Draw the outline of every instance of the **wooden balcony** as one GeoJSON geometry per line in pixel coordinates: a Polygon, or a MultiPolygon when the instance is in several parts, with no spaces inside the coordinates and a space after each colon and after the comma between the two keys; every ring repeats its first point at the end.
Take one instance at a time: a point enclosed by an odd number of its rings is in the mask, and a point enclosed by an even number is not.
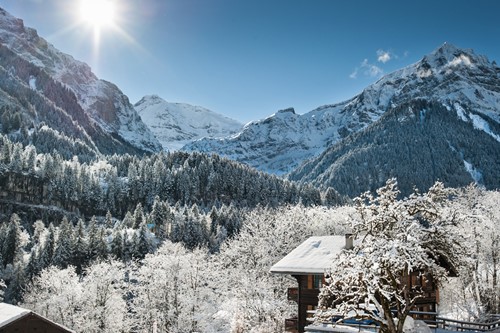
{"type": "Polygon", "coordinates": [[[287,298],[288,300],[298,302],[299,298],[300,298],[301,305],[302,304],[311,305],[317,305],[318,301],[319,289],[301,289],[300,294],[299,296],[299,289],[297,288],[288,288],[287,293],[287,298]]]}
{"type": "Polygon", "coordinates": [[[300,295],[299,295],[301,303],[306,305],[310,305],[317,306],[318,303],[319,289],[302,289],[300,295]]]}
{"type": "Polygon", "coordinates": [[[293,333],[297,333],[298,331],[298,318],[288,318],[290,319],[285,319],[285,331],[288,332],[293,333]]]}
{"type": "Polygon", "coordinates": [[[289,301],[293,301],[298,302],[298,288],[288,288],[287,293],[287,298],[289,301]]]}

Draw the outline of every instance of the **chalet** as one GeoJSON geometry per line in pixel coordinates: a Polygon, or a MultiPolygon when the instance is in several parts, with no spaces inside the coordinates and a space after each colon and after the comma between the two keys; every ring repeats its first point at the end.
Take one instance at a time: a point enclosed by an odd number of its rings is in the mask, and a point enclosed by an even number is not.
{"type": "Polygon", "coordinates": [[[27,333],[31,332],[44,333],[73,333],[75,332],[58,324],[30,310],[4,303],[0,303],[0,333],[18,333],[23,332],[27,333]]]}
{"type": "MultiPolygon", "coordinates": [[[[291,275],[297,280],[298,288],[288,288],[288,299],[297,302],[298,306],[297,317],[285,320],[285,327],[288,332],[305,332],[305,327],[309,323],[308,319],[317,307],[319,291],[324,282],[324,273],[331,268],[337,254],[344,249],[350,249],[355,245],[351,235],[344,236],[320,236],[310,237],[273,266],[270,270],[270,273],[291,275]]],[[[415,273],[408,276],[408,284],[421,286],[425,293],[425,297],[420,299],[414,310],[420,312],[436,312],[439,299],[439,294],[437,289],[430,279],[423,278],[421,274],[415,273]]],[[[429,319],[420,317],[419,319],[429,319]]]]}

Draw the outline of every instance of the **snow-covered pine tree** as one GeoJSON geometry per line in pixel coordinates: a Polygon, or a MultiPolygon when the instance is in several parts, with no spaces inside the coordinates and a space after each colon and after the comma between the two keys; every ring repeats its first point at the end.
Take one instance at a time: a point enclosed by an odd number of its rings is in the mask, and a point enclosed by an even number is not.
{"type": "Polygon", "coordinates": [[[149,243],[148,236],[148,231],[147,227],[145,223],[141,223],[139,230],[135,231],[134,236],[135,254],[134,256],[139,259],[144,259],[145,255],[151,251],[151,247],[149,243]]]}
{"type": "Polygon", "coordinates": [[[5,234],[2,246],[2,250],[3,266],[14,263],[14,261],[19,260],[22,254],[21,241],[21,228],[20,224],[21,222],[19,216],[14,213],[11,216],[8,226],[5,231],[5,234]]]}
{"type": "Polygon", "coordinates": [[[53,262],[54,265],[62,269],[66,268],[71,262],[73,258],[75,241],[73,231],[73,226],[69,222],[66,216],[64,216],[61,223],[59,227],[59,232],[55,248],[53,262]]]}
{"type": "Polygon", "coordinates": [[[79,219],[74,232],[74,243],[73,262],[73,266],[75,266],[77,274],[81,274],[83,272],[83,268],[88,262],[88,244],[86,228],[82,219],[79,219]]]}
{"type": "Polygon", "coordinates": [[[92,261],[96,259],[98,255],[98,249],[99,237],[100,237],[98,229],[96,217],[94,216],[93,215],[87,227],[88,231],[88,261],[92,261]]]}
{"type": "Polygon", "coordinates": [[[134,211],[133,218],[134,223],[133,226],[134,229],[139,229],[144,221],[144,216],[142,204],[139,201],[139,204],[138,202],[134,211]]]}
{"type": "Polygon", "coordinates": [[[124,241],[122,236],[123,232],[121,228],[119,226],[114,229],[112,236],[113,237],[111,243],[111,254],[115,260],[121,260],[123,259],[124,251],[124,241]]]}
{"type": "Polygon", "coordinates": [[[55,249],[55,235],[56,231],[54,226],[50,223],[43,247],[41,248],[41,252],[39,258],[39,264],[41,269],[46,268],[53,264],[53,260],[55,249]]]}

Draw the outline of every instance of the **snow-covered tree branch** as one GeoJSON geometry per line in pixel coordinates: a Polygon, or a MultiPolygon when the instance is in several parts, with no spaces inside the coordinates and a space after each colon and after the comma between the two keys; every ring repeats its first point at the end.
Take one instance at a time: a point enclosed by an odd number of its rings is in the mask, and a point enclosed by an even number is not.
{"type": "Polygon", "coordinates": [[[426,194],[415,193],[402,200],[397,200],[399,193],[396,180],[392,179],[379,189],[375,197],[367,193],[357,199],[356,204],[360,219],[351,221],[353,236],[357,241],[353,249],[343,250],[332,264],[331,270],[327,275],[327,286],[322,289],[320,296],[320,309],[315,320],[322,321],[337,318],[349,318],[370,319],[378,323],[382,332],[401,333],[405,320],[419,298],[424,297],[424,289],[420,286],[409,283],[409,278],[412,273],[439,286],[445,280],[450,270],[454,271],[459,264],[464,251],[462,239],[455,226],[457,222],[452,213],[445,205],[452,193],[437,182],[426,194]]]}

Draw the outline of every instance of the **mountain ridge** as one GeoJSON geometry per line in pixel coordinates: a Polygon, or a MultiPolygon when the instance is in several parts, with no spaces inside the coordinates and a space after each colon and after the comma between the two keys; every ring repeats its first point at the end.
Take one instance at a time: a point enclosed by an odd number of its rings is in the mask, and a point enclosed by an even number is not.
{"type": "MultiPolygon", "coordinates": [[[[460,49],[447,43],[416,63],[383,77],[364,91],[368,98],[381,100],[388,107],[382,117],[365,129],[333,145],[316,157],[305,162],[289,174],[289,179],[301,182],[309,182],[318,186],[333,186],[343,195],[356,196],[365,191],[373,191],[389,178],[398,177],[401,190],[404,195],[410,194],[414,186],[425,192],[435,181],[443,181],[446,186],[457,187],[475,183],[488,189],[500,189],[498,165],[500,165],[500,87],[500,68],[484,56],[477,55],[471,50],[460,49]]],[[[358,98],[353,103],[361,103],[358,98]]]]}
{"type": "Polygon", "coordinates": [[[189,144],[182,148],[188,151],[215,152],[227,157],[246,163],[261,170],[283,175],[293,170],[305,161],[317,157],[329,147],[354,133],[361,131],[379,119],[388,110],[408,100],[423,98],[440,101],[444,105],[451,108],[458,102],[469,108],[475,108],[479,114],[500,122],[500,116],[497,110],[500,103],[500,89],[497,88],[500,81],[500,69],[485,56],[477,55],[471,49],[460,49],[449,43],[445,43],[419,61],[384,76],[366,88],[359,94],[343,102],[321,106],[305,114],[289,116],[287,121],[279,112],[265,119],[252,122],[246,125],[241,133],[231,137],[218,140],[204,139],[189,144]],[[281,138],[272,133],[280,133],[281,138]]]}
{"type": "MultiPolygon", "coordinates": [[[[125,95],[114,84],[97,78],[88,65],[58,50],[44,39],[38,36],[36,29],[25,27],[22,20],[14,17],[0,7],[0,44],[5,48],[13,52],[11,66],[5,70],[12,76],[16,76],[36,94],[40,94],[54,102],[62,95],[68,95],[73,94],[80,108],[77,112],[84,112],[95,125],[87,125],[86,129],[93,127],[111,142],[117,148],[122,145],[125,151],[141,153],[159,151],[161,147],[153,135],[143,123],[125,95]],[[46,83],[48,78],[39,78],[42,72],[61,85],[57,87],[58,93],[48,91],[41,83],[46,83]]],[[[21,103],[17,103],[17,107],[25,111],[29,104],[28,100],[21,103]]],[[[64,133],[64,128],[59,128],[52,122],[54,129],[64,133]]],[[[28,116],[26,121],[35,121],[28,116]]],[[[98,143],[101,149],[105,147],[98,143]]]]}

